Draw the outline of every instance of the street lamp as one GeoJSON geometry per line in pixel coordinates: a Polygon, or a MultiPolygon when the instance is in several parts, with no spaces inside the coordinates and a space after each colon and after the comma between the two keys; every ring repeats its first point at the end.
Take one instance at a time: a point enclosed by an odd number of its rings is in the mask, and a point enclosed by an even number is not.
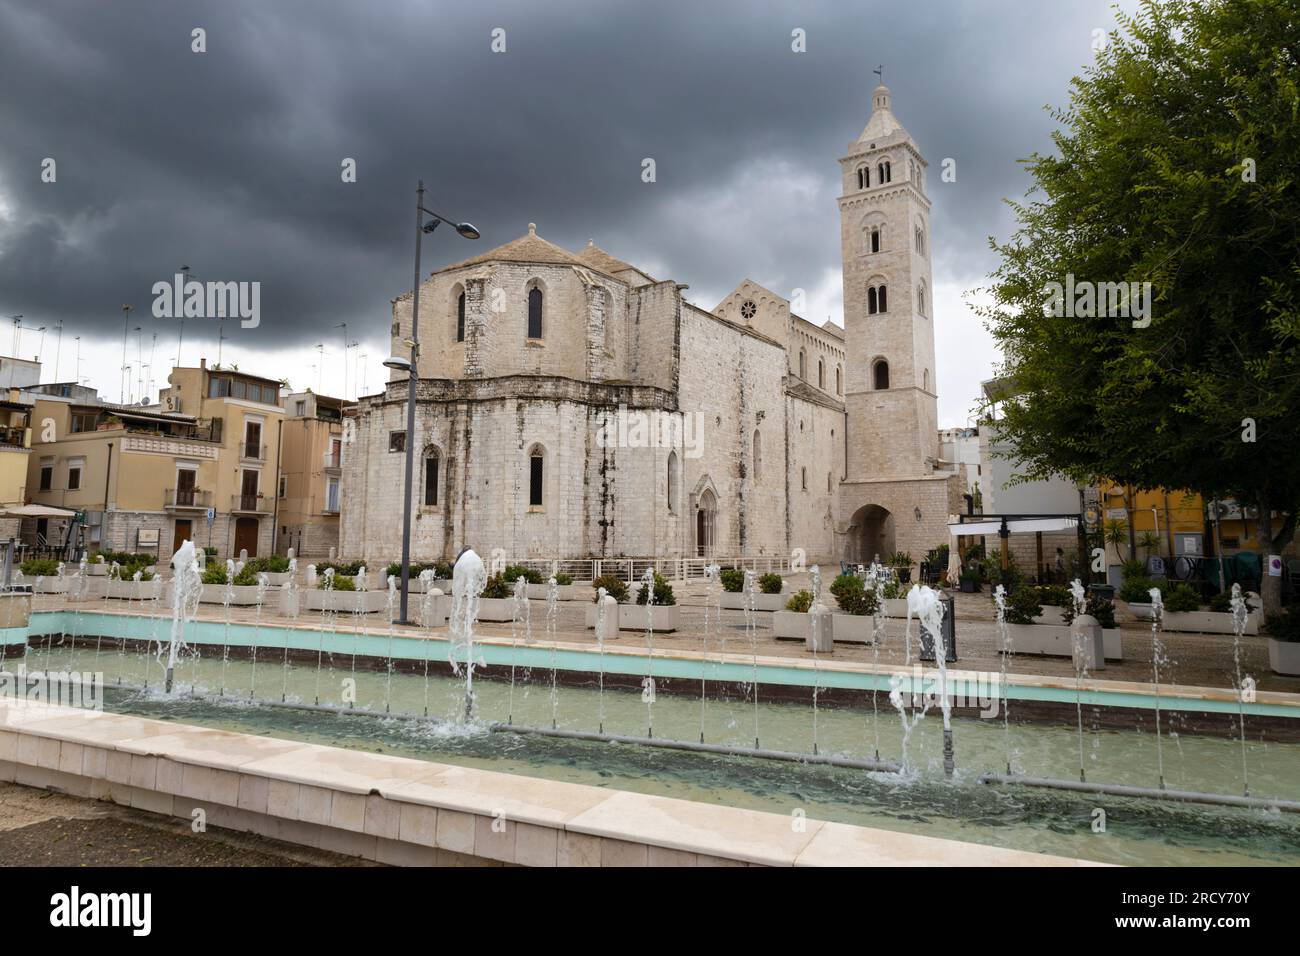
{"type": "Polygon", "coordinates": [[[447,223],[462,237],[468,239],[480,239],[480,232],[469,222],[456,223],[423,206],[425,188],[421,179],[417,187],[416,237],[411,332],[409,341],[410,358],[395,355],[384,361],[384,365],[391,369],[408,372],[407,424],[405,434],[404,495],[399,617],[394,623],[409,624],[408,612],[413,465],[415,439],[415,420],[419,349],[418,326],[421,272],[420,267],[421,239],[424,234],[432,234],[440,223],[447,223]],[[425,215],[432,217],[431,221],[425,222],[425,215]]]}

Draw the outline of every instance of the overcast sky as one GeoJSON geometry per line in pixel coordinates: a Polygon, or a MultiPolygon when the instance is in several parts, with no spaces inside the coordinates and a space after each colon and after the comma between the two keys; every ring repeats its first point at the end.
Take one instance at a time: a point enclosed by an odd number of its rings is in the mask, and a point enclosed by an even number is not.
{"type": "MultiPolygon", "coordinates": [[[[690,300],[708,309],[745,277],[784,294],[807,289],[807,318],[842,322],[838,226],[839,158],[867,121],[878,63],[892,92],[894,110],[930,162],[940,425],[963,424],[998,354],[963,298],[995,266],[987,238],[1006,239],[1012,223],[1003,199],[1022,196],[1029,182],[1018,160],[1050,147],[1048,105],[1065,105],[1069,79],[1091,61],[1094,32],[1115,26],[1108,0],[916,0],[912,2],[528,2],[512,3],[124,0],[87,2],[0,0],[0,354],[14,353],[13,314],[22,314],[19,354],[43,357],[46,381],[86,379],[112,401],[122,389],[123,303],[135,306],[126,323],[132,397],[157,390],[177,353],[179,323],[151,316],[152,286],[187,263],[199,279],[261,282],[261,322],[256,330],[225,322],[224,362],[335,395],[383,382],[391,299],[411,287],[414,182],[427,180],[430,207],[482,229],[478,244],[441,231],[425,245],[424,272],[515,238],[533,221],[544,238],[575,251],[589,239],[656,276],[690,284],[690,300]],[[957,182],[939,181],[944,157],[957,161],[957,182]],[[357,183],[341,182],[343,159],[356,159],[357,183]],[[656,160],[657,183],[640,180],[645,157],[656,160]],[[206,30],[206,53],[191,52],[194,28],[206,30]],[[806,53],[790,49],[795,28],[806,31],[806,53]],[[56,182],[41,182],[44,159],[55,159],[56,182]],[[505,53],[490,49],[496,28],[505,30],[505,53]]],[[[183,363],[218,358],[217,323],[196,318],[183,327],[183,363]]]]}

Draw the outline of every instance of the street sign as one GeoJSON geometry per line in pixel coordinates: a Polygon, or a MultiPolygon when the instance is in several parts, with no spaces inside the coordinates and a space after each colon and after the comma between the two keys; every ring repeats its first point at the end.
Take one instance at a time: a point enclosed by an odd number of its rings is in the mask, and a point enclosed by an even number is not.
{"type": "Polygon", "coordinates": [[[206,511],[206,519],[209,526],[212,525],[215,519],[215,508],[209,507],[206,511]]]}

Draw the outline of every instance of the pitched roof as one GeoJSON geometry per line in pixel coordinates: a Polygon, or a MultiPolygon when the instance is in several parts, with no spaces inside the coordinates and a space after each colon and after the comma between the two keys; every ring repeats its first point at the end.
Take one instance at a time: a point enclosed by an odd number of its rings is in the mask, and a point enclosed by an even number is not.
{"type": "Polygon", "coordinates": [[[536,234],[536,225],[529,222],[527,234],[476,256],[444,267],[437,271],[445,271],[493,261],[540,263],[587,266],[593,265],[542,238],[536,234]]]}
{"type": "Polygon", "coordinates": [[[624,261],[616,258],[594,244],[594,240],[589,240],[587,245],[576,257],[594,269],[613,275],[623,271],[633,271],[653,281],[653,277],[643,270],[624,261]]]}

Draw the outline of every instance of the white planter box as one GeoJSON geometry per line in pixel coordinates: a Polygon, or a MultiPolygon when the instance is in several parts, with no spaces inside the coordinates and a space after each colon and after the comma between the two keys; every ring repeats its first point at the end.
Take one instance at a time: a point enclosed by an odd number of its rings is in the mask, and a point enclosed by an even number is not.
{"type": "MultiPolygon", "coordinates": [[[[229,588],[230,594],[229,605],[234,606],[251,606],[261,603],[258,594],[259,588],[255,585],[250,586],[233,586],[229,588]]],[[[226,600],[227,585],[203,584],[200,599],[200,603],[224,605],[226,600]]]]}
{"type": "Polygon", "coordinates": [[[1054,606],[1042,605],[1042,613],[1034,618],[1034,623],[1042,625],[1065,625],[1064,608],[1054,606]]]}
{"type": "Polygon", "coordinates": [[[619,604],[619,630],[647,631],[647,620],[649,620],[651,632],[672,632],[680,628],[680,608],[676,605],[661,605],[652,607],[653,613],[648,615],[648,609],[646,605],[626,604],[619,604]]]}
{"type": "MultiPolygon", "coordinates": [[[[811,637],[811,612],[795,612],[782,610],[773,614],[773,633],[776,638],[804,640],[806,643],[811,637]]],[[[828,634],[834,636],[834,618],[840,616],[827,612],[823,612],[822,639],[826,640],[828,634]]],[[[871,621],[868,616],[864,620],[871,621]]]]}
{"type": "Polygon", "coordinates": [[[1144,602],[1128,602],[1127,605],[1129,612],[1135,620],[1150,622],[1153,618],[1153,604],[1144,602]]]}
{"type": "Polygon", "coordinates": [[[515,598],[479,598],[477,620],[485,622],[512,622],[515,614],[515,598]]]}
{"type": "MultiPolygon", "coordinates": [[[[759,591],[753,598],[754,610],[768,612],[783,611],[790,595],[786,594],[765,594],[759,591]]],[[[744,610],[747,602],[747,596],[742,592],[724,592],[720,596],[720,605],[723,609],[734,610],[744,610]]]]}
{"type": "Polygon", "coordinates": [[[905,598],[884,599],[884,609],[886,617],[893,618],[906,618],[907,614],[907,599],[905,598]]]}
{"type": "Polygon", "coordinates": [[[70,585],[70,579],[66,576],[49,575],[51,576],[33,577],[31,580],[33,593],[52,594],[63,594],[67,592],[70,585]]]}
{"type": "Polygon", "coordinates": [[[1273,672],[1283,675],[1300,676],[1300,642],[1284,642],[1271,637],[1268,639],[1270,668],[1273,672]]]}
{"type": "Polygon", "coordinates": [[[266,572],[269,585],[274,587],[278,587],[288,582],[292,576],[291,572],[266,572]]]}
{"type": "Polygon", "coordinates": [[[87,575],[97,577],[107,575],[110,567],[107,563],[98,563],[88,562],[86,568],[87,575]]]}
{"type": "Polygon", "coordinates": [[[156,577],[151,581],[142,581],[110,579],[106,582],[106,597],[111,598],[138,600],[151,599],[162,595],[162,580],[156,577]]]}
{"type": "MultiPolygon", "coordinates": [[[[1205,611],[1185,612],[1175,612],[1167,611],[1163,614],[1162,629],[1179,632],[1195,632],[1219,634],[1234,634],[1233,622],[1231,613],[1205,611]]],[[[1259,612],[1248,613],[1244,634],[1256,636],[1259,632],[1259,612]]]]}
{"type": "Polygon", "coordinates": [[[873,618],[869,615],[853,615],[836,612],[832,615],[834,640],[839,642],[869,644],[873,642],[873,618]]]}
{"type": "MultiPolygon", "coordinates": [[[[1037,624],[1027,625],[1007,624],[1014,654],[1034,654],[1069,657],[1073,657],[1073,637],[1070,626],[1037,624]]],[[[1122,660],[1121,633],[1118,628],[1101,631],[1105,660],[1122,660]]]]}
{"type": "Polygon", "coordinates": [[[313,611],[329,611],[341,614],[354,613],[375,613],[388,610],[388,590],[360,591],[338,591],[313,588],[301,590],[300,610],[313,611]]]}

